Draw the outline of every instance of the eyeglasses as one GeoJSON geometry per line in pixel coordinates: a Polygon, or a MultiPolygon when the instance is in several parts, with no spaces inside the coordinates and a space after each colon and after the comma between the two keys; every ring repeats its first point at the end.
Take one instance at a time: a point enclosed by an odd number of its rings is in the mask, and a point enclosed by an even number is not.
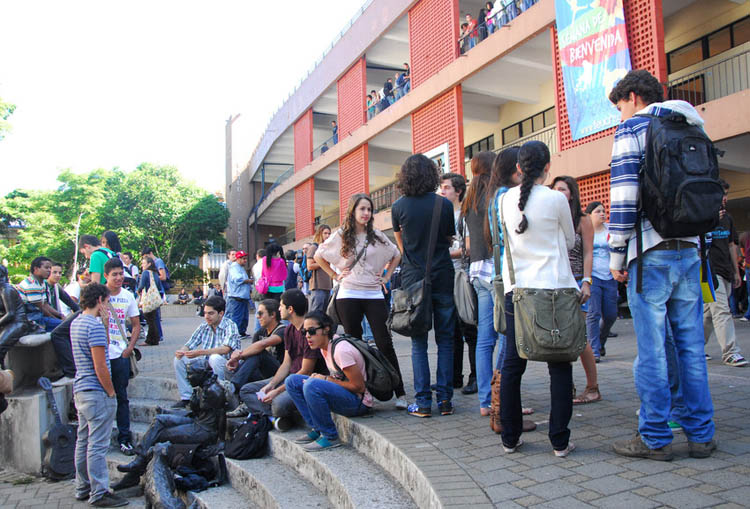
{"type": "Polygon", "coordinates": [[[259,317],[264,315],[265,313],[264,311],[260,311],[260,310],[256,312],[256,316],[258,316],[259,317]]]}
{"type": "Polygon", "coordinates": [[[319,326],[317,327],[311,327],[306,329],[304,328],[300,329],[300,332],[304,335],[302,336],[309,335],[315,335],[318,330],[321,330],[325,328],[323,326],[319,326]]]}

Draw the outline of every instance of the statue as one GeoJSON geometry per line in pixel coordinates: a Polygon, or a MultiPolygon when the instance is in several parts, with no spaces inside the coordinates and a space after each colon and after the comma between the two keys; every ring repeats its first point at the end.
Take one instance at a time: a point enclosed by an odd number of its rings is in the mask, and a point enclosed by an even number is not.
{"type": "Polygon", "coordinates": [[[4,359],[6,354],[18,341],[22,337],[29,334],[35,334],[43,332],[43,329],[36,323],[29,320],[26,314],[24,303],[16,289],[9,284],[8,275],[8,269],[4,266],[0,264],[0,368],[4,369],[4,359]]]}

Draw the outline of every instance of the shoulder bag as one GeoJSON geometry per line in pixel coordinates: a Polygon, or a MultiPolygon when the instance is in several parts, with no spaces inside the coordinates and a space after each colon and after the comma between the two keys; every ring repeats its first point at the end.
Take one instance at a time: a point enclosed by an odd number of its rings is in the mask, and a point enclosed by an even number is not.
{"type": "MultiPolygon", "coordinates": [[[[587,345],[586,328],[580,306],[580,291],[576,288],[543,289],[514,287],[513,293],[515,340],[518,353],[521,358],[534,361],[553,362],[574,362],[580,355],[587,345]]],[[[507,232],[503,216],[502,205],[505,195],[501,199],[500,212],[509,272],[511,282],[515,287],[515,276],[507,232]]]]}
{"type": "MultiPolygon", "coordinates": [[[[341,283],[339,282],[333,289],[329,298],[326,314],[331,318],[334,324],[340,324],[341,322],[337,309],[336,300],[341,283]]],[[[363,248],[356,256],[354,260],[347,268],[352,269],[364,254],[368,246],[368,241],[366,238],[363,248]]]]}
{"type": "Polygon", "coordinates": [[[149,313],[159,308],[163,302],[161,295],[160,295],[152,272],[149,271],[150,282],[148,290],[144,292],[142,290],[141,301],[141,307],[144,313],[149,313]]]}
{"type": "Polygon", "coordinates": [[[495,196],[489,205],[492,219],[492,238],[493,258],[495,273],[492,282],[492,286],[494,301],[493,314],[495,331],[502,334],[506,333],[505,297],[504,284],[502,276],[502,262],[500,252],[500,240],[498,214],[496,197],[495,196]]]}
{"type": "MultiPolygon", "coordinates": [[[[455,270],[454,283],[454,301],[458,315],[462,322],[471,325],[477,325],[477,312],[478,305],[476,292],[471,282],[467,269],[469,264],[466,254],[464,232],[465,234],[465,225],[459,235],[462,254],[461,261],[462,268],[455,270]]],[[[460,217],[459,225],[463,224],[463,217],[460,217]]]]}
{"type": "Polygon", "coordinates": [[[262,265],[261,266],[261,276],[255,285],[255,288],[259,294],[263,295],[268,293],[270,286],[269,279],[266,273],[266,263],[261,260],[262,265]]]}
{"type": "Polygon", "coordinates": [[[395,332],[402,335],[412,337],[427,333],[432,327],[432,284],[430,275],[432,260],[436,244],[439,221],[441,216],[442,198],[436,194],[435,199],[428,245],[425,272],[424,278],[404,288],[393,290],[393,296],[391,313],[389,319],[389,326],[395,332]]]}

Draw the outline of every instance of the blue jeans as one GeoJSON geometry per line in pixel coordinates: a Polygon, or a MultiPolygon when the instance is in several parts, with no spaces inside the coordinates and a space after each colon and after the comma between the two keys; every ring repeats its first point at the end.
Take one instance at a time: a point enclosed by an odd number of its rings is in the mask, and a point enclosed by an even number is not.
{"type": "MultiPolygon", "coordinates": [[[[451,401],[453,394],[453,340],[454,324],[457,317],[452,293],[438,293],[433,290],[432,295],[434,332],[437,349],[436,396],[438,401],[451,401]]],[[[427,349],[428,333],[412,337],[412,363],[414,376],[415,398],[418,406],[424,408],[431,408],[432,392],[430,386],[430,371],[427,349]]]]}
{"type": "Polygon", "coordinates": [[[641,401],[639,431],[643,441],[649,448],[656,449],[671,443],[673,435],[667,423],[670,416],[671,400],[666,351],[666,326],[670,325],[674,338],[685,410],[681,423],[688,440],[695,442],[709,442],[714,435],[713,408],[708,385],[703,336],[703,307],[699,273],[700,259],[695,247],[678,250],[652,250],[645,253],[640,260],[633,260],[629,267],[628,301],[637,338],[638,352],[633,369],[636,389],[641,401]],[[643,271],[642,278],[643,284],[642,293],[637,292],[635,279],[639,270],[643,271]]]}
{"type": "Polygon", "coordinates": [[[109,398],[104,391],[93,390],[74,393],[75,402],[79,421],[75,451],[76,480],[75,485],[76,496],[82,496],[90,492],[89,501],[93,502],[101,498],[109,489],[109,477],[106,459],[111,437],[112,424],[114,420],[117,404],[115,398],[109,398]]]}
{"type": "Polygon", "coordinates": [[[227,317],[237,325],[239,335],[242,336],[246,335],[249,318],[249,300],[235,297],[228,297],[227,301],[226,312],[227,317]]]}
{"type": "Polygon", "coordinates": [[[310,307],[309,311],[317,311],[326,312],[326,306],[330,297],[331,290],[327,290],[313,289],[311,292],[311,300],[310,307]]]}
{"type": "Polygon", "coordinates": [[[54,317],[44,316],[40,319],[45,328],[45,332],[52,332],[56,327],[62,323],[62,320],[54,317]]]}
{"type": "Polygon", "coordinates": [[[591,295],[588,301],[588,308],[586,316],[586,323],[588,340],[592,348],[595,357],[599,359],[601,349],[606,342],[607,336],[617,317],[617,282],[615,279],[603,280],[593,276],[590,290],[591,295]]]}
{"type": "Polygon", "coordinates": [[[366,341],[374,341],[374,336],[372,330],[368,322],[366,317],[363,317],[361,324],[362,328],[362,339],[366,341]]]}
{"type": "Polygon", "coordinates": [[[668,377],[671,399],[670,420],[680,423],[687,412],[685,406],[680,382],[679,365],[675,343],[671,328],[666,325],[665,348],[667,363],[668,377]]]}
{"type": "Polygon", "coordinates": [[[234,385],[238,393],[245,384],[268,378],[273,377],[279,367],[279,360],[267,351],[263,350],[262,352],[251,356],[241,361],[239,366],[229,378],[234,385]]]}
{"type": "Polygon", "coordinates": [[[746,267],[745,269],[746,279],[747,291],[748,307],[746,312],[744,316],[745,318],[750,319],[750,267],[746,267]]]}
{"type": "Polygon", "coordinates": [[[111,376],[116,395],[117,403],[116,419],[118,431],[118,443],[131,442],[129,402],[127,393],[127,389],[130,375],[130,358],[119,357],[110,360],[111,372],[111,376]]]}
{"type": "Polygon", "coordinates": [[[156,309],[156,323],[160,342],[163,341],[163,332],[161,318],[161,307],[160,307],[156,309]]]}
{"type": "Polygon", "coordinates": [[[332,412],[349,417],[362,415],[368,412],[369,408],[362,403],[362,397],[349,391],[336,383],[324,380],[311,378],[306,375],[292,374],[285,380],[286,390],[308,426],[317,431],[330,440],[338,438],[338,433],[330,413],[332,412]]]}
{"type": "Polygon", "coordinates": [[[481,408],[489,408],[491,404],[491,381],[493,374],[493,368],[496,364],[501,366],[502,352],[505,346],[505,341],[503,335],[497,333],[494,328],[494,303],[493,292],[491,284],[475,278],[472,283],[477,293],[478,309],[478,317],[476,351],[476,363],[478,394],[479,403],[481,408]],[[496,345],[499,345],[497,361],[493,362],[493,357],[496,345]]]}

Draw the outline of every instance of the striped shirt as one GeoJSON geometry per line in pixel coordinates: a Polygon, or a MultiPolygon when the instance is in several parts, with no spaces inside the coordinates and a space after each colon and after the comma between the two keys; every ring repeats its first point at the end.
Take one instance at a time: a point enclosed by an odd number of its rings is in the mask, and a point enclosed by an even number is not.
{"type": "Polygon", "coordinates": [[[196,329],[191,337],[185,345],[188,350],[213,349],[222,346],[229,346],[231,350],[237,350],[241,348],[240,340],[236,323],[224,316],[215,331],[211,326],[204,322],[196,329]]]}
{"type": "MultiPolygon", "coordinates": [[[[637,255],[636,235],[635,226],[638,215],[639,173],[642,159],[645,155],[648,128],[651,118],[641,116],[635,116],[620,123],[616,131],[612,152],[611,169],[611,198],[609,231],[610,265],[611,270],[623,270],[637,255]]],[[[689,123],[702,126],[703,122],[696,111],[690,104],[683,101],[668,101],[652,104],[635,114],[646,114],[661,117],[668,117],[674,111],[685,115],[689,123]]],[[[647,218],[643,216],[641,223],[644,252],[665,240],[655,230],[647,218]]],[[[697,238],[693,237],[679,238],[697,243],[697,238]]]]}
{"type": "Polygon", "coordinates": [[[38,282],[33,276],[29,276],[16,286],[16,288],[25,304],[29,304],[45,302],[47,301],[47,294],[49,287],[48,283],[46,281],[38,282]]]}
{"type": "Polygon", "coordinates": [[[70,332],[72,349],[76,370],[74,385],[73,389],[75,393],[90,390],[104,391],[95,372],[91,348],[100,346],[105,348],[107,368],[111,373],[109,357],[106,353],[107,343],[107,338],[104,326],[98,318],[85,314],[81,314],[72,322],[70,332]]]}

